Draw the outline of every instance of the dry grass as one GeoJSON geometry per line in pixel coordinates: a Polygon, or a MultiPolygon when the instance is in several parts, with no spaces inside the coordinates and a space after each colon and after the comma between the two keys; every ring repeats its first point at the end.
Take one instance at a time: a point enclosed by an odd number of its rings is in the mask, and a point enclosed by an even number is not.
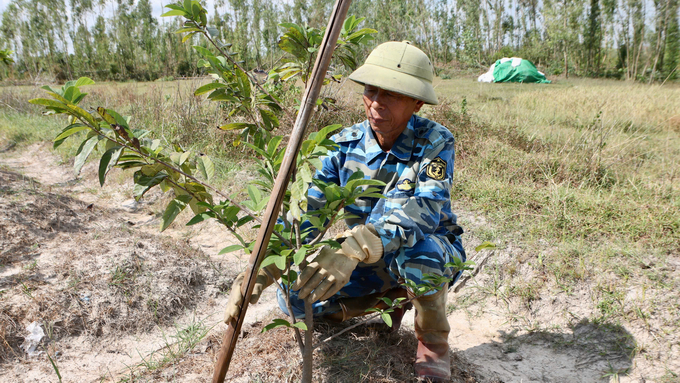
{"type": "MultiPolygon", "coordinates": [[[[355,328],[337,337],[317,348],[314,353],[314,382],[368,382],[372,383],[405,382],[416,382],[420,381],[414,376],[413,363],[414,353],[417,343],[412,330],[402,329],[396,333],[389,333],[381,326],[364,325],[355,328]]],[[[271,316],[246,328],[237,346],[227,377],[227,381],[240,382],[299,382],[302,368],[299,350],[291,332],[283,328],[275,329],[262,334],[261,330],[276,316],[271,316]]],[[[487,381],[475,372],[475,367],[462,356],[454,353],[452,357],[452,375],[455,382],[471,383],[487,381]]],[[[315,324],[315,342],[325,339],[344,328],[347,324],[339,325],[320,321],[315,324]]]]}
{"type": "Polygon", "coordinates": [[[155,327],[171,324],[174,318],[195,306],[199,297],[206,293],[215,295],[230,285],[233,272],[220,273],[202,253],[183,242],[131,231],[127,226],[114,223],[110,212],[99,207],[89,208],[83,202],[51,193],[45,193],[37,182],[3,169],[0,173],[0,234],[0,250],[4,275],[0,282],[2,305],[0,316],[0,360],[7,363],[19,354],[18,347],[22,340],[25,324],[36,321],[44,326],[50,343],[68,336],[86,335],[96,337],[145,332],[155,327]]]}

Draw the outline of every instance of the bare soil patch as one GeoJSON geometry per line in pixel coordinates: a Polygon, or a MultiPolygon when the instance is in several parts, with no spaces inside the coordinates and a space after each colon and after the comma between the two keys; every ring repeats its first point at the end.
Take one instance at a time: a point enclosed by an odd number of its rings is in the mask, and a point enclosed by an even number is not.
{"type": "MultiPolygon", "coordinates": [[[[47,356],[49,352],[65,382],[124,381],[149,382],[208,382],[224,330],[221,317],[231,282],[245,262],[234,255],[218,256],[218,251],[232,240],[215,226],[185,227],[175,223],[163,234],[157,233],[158,195],[151,195],[146,202],[130,207],[130,187],[122,183],[99,188],[93,167],[84,169],[84,178],[75,180],[67,166],[60,166],[44,144],[0,154],[0,382],[57,382],[57,376],[47,356]],[[27,336],[26,326],[37,321],[46,334],[37,347],[38,356],[29,356],[21,346],[27,336]]],[[[640,382],[676,369],[677,343],[653,343],[640,325],[614,325],[590,321],[594,309],[589,286],[565,295],[533,268],[519,269],[527,281],[545,279],[546,287],[530,305],[518,299],[504,299],[493,291],[505,289],[504,267],[517,257],[528,259],[533,255],[511,243],[491,252],[474,252],[490,224],[482,217],[459,208],[461,222],[467,231],[465,244],[470,257],[480,265],[479,273],[458,292],[449,294],[453,382],[640,382]],[[647,348],[640,351],[641,339],[647,348]]],[[[399,332],[390,334],[372,326],[360,326],[315,349],[315,382],[415,382],[412,365],[416,346],[410,310],[399,332]]],[[[301,373],[300,355],[291,332],[280,329],[262,333],[263,327],[279,316],[273,287],[250,310],[226,380],[234,382],[298,382],[301,373]]],[[[314,334],[319,342],[347,326],[318,322],[314,334]]]]}

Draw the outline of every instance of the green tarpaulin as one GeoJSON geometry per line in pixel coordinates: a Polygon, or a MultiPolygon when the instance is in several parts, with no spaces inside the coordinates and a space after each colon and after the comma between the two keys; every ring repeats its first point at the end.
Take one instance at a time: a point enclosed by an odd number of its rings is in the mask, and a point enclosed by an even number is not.
{"type": "Polygon", "coordinates": [[[551,83],[546,78],[544,74],[537,70],[533,63],[527,60],[519,58],[506,58],[497,60],[487,73],[479,77],[478,81],[485,82],[510,82],[533,83],[551,83]]]}

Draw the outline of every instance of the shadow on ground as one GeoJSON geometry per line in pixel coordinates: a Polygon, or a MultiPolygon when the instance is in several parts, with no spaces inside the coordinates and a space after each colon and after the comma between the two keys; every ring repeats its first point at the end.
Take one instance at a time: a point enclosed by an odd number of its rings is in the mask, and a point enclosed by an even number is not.
{"type": "MultiPolygon", "coordinates": [[[[537,331],[520,335],[516,332],[502,333],[500,342],[488,342],[461,351],[451,346],[452,382],[461,383],[560,382],[607,382],[614,378],[624,376],[631,367],[636,343],[631,335],[621,326],[582,321],[566,331],[537,331]]],[[[418,382],[414,375],[413,365],[417,343],[413,331],[406,327],[392,334],[380,326],[361,325],[325,342],[315,350],[314,382],[418,382]]],[[[233,377],[265,382],[300,380],[301,358],[291,332],[281,329],[260,333],[261,329],[271,318],[247,330],[234,360],[233,377]]],[[[318,343],[354,323],[338,324],[318,322],[314,325],[318,343]]]]}
{"type": "Polygon", "coordinates": [[[562,383],[579,382],[608,382],[613,378],[625,376],[632,366],[632,361],[635,355],[636,343],[631,334],[620,325],[600,324],[584,320],[565,331],[536,331],[519,335],[515,332],[500,332],[503,341],[486,343],[463,350],[457,350],[455,354],[462,359],[477,366],[476,370],[479,377],[484,377],[482,381],[493,379],[507,383],[514,382],[558,382],[562,383]]]}

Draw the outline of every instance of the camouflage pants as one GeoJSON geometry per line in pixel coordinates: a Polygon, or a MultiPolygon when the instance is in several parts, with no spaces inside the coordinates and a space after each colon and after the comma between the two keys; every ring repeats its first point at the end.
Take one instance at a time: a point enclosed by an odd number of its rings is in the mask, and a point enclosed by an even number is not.
{"type": "MultiPolygon", "coordinates": [[[[442,276],[452,277],[454,282],[460,276],[460,272],[454,276],[451,268],[443,266],[448,263],[453,261],[454,256],[462,261],[467,260],[459,238],[452,244],[444,237],[430,235],[410,248],[401,248],[396,252],[386,255],[378,262],[371,264],[360,263],[353,272],[348,283],[337,293],[329,299],[324,301],[318,301],[313,304],[314,316],[317,317],[342,311],[337,299],[348,297],[359,297],[381,292],[397,287],[405,280],[410,280],[418,284],[423,283],[423,276],[430,274],[442,276]]],[[[304,318],[304,301],[297,297],[297,291],[291,291],[290,296],[291,305],[296,318],[304,318]]],[[[285,314],[289,316],[284,294],[277,290],[278,305],[285,314]]]]}

